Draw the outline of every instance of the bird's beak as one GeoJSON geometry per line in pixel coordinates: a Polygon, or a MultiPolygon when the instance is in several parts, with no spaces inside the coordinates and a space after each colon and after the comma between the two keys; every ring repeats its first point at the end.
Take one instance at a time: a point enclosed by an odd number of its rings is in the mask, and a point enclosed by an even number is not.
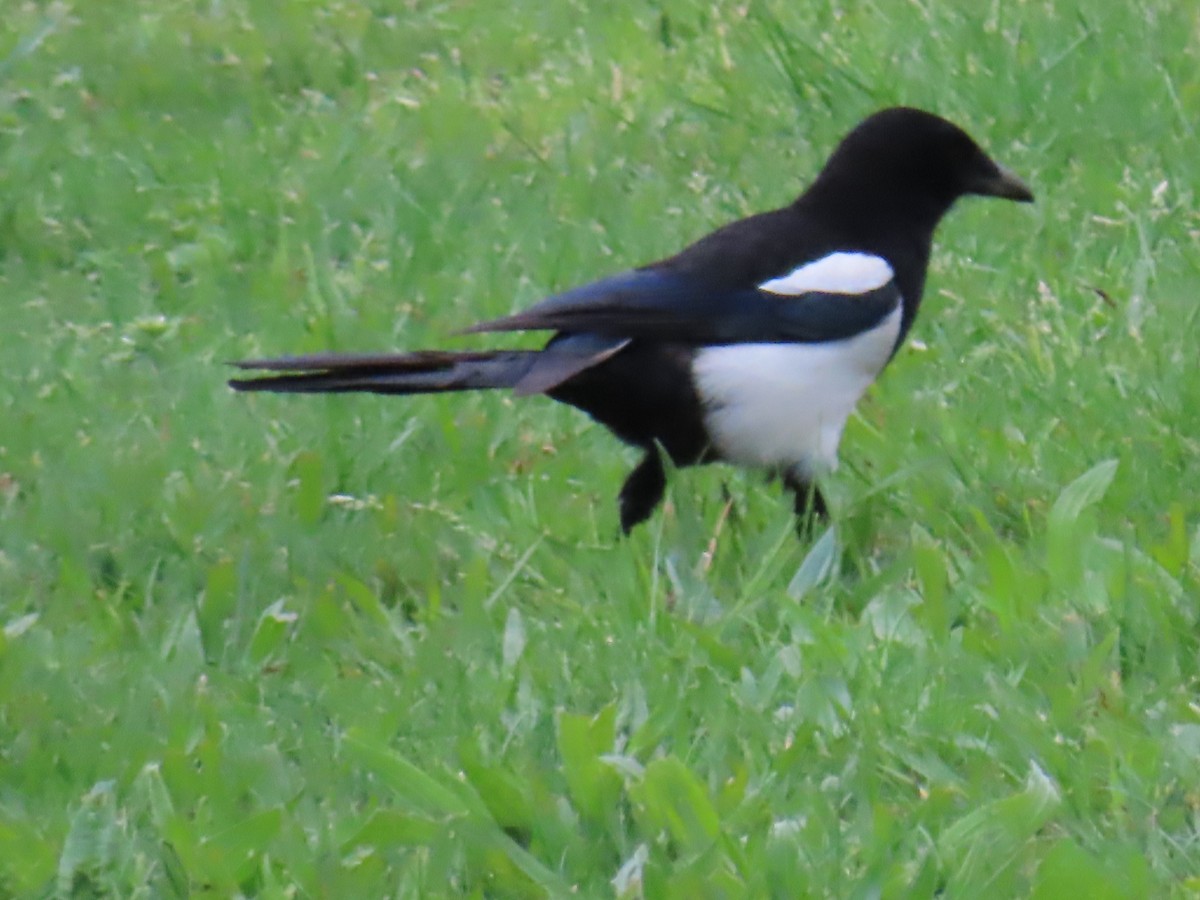
{"type": "Polygon", "coordinates": [[[994,170],[987,173],[972,187],[972,192],[977,194],[1013,200],[1019,202],[1034,202],[1034,196],[1031,190],[1024,180],[1004,166],[996,164],[994,170]]]}

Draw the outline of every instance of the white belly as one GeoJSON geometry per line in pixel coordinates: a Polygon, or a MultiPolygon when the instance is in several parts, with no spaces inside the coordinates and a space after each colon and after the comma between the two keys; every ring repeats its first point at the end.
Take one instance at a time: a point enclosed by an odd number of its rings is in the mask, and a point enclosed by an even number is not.
{"type": "Polygon", "coordinates": [[[858,401],[889,359],[899,334],[902,307],[898,306],[872,330],[845,340],[816,344],[752,343],[701,348],[694,361],[693,373],[699,394],[706,404],[706,425],[717,450],[728,460],[744,465],[799,470],[803,475],[836,468],[838,444],[846,422],[858,401]]]}

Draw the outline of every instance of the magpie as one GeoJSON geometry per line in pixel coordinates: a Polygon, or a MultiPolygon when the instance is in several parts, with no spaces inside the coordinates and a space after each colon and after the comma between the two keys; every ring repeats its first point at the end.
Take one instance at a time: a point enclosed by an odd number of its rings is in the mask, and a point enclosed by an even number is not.
{"type": "Polygon", "coordinates": [[[363,355],[323,354],[235,362],[240,369],[272,373],[228,382],[236,391],[407,394],[510,388],[519,396],[541,394],[577,408],[643,453],[618,495],[620,526],[625,533],[650,516],[663,497],[666,481],[662,452],[678,467],[721,461],[766,470],[791,490],[798,518],[828,515],[816,478],[835,468],[842,429],[859,399],[897,351],[912,326],[921,301],[934,231],[945,214],[965,194],[1031,202],[1034,194],[1021,178],[991,159],[965,131],[934,113],[898,106],[873,113],[847,134],[807,189],[792,204],[729,223],[667,258],[550,297],[520,312],[474,325],[462,333],[552,331],[541,350],[425,351],[363,355]]]}

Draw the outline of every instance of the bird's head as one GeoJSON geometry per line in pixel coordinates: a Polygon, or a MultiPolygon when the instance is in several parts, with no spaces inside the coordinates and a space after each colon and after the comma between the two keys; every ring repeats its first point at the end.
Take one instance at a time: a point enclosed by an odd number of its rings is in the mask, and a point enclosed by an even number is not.
{"type": "Polygon", "coordinates": [[[937,221],[960,196],[974,194],[1030,203],[1034,198],[1031,190],[1021,178],[989,157],[964,130],[937,115],[913,108],[897,107],[876,112],[858,125],[840,142],[813,187],[829,187],[833,193],[846,194],[848,186],[868,206],[873,193],[881,203],[925,202],[937,221]]]}

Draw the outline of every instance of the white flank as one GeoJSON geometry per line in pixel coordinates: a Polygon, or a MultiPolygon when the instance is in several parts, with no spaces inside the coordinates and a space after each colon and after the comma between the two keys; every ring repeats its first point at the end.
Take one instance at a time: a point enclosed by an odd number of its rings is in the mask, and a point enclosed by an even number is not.
{"type": "Polygon", "coordinates": [[[844,340],[817,344],[756,343],[705,347],[699,351],[692,366],[697,388],[707,407],[706,424],[716,446],[725,458],[744,465],[797,470],[802,475],[837,468],[837,449],[845,423],[856,404],[889,359],[899,334],[902,310],[900,304],[873,329],[844,340]]]}
{"type": "Polygon", "coordinates": [[[801,266],[786,275],[765,282],[758,286],[760,290],[776,294],[793,296],[813,291],[842,294],[861,294],[880,288],[891,280],[894,274],[890,265],[882,258],[874,255],[856,252],[837,252],[801,266]]]}

